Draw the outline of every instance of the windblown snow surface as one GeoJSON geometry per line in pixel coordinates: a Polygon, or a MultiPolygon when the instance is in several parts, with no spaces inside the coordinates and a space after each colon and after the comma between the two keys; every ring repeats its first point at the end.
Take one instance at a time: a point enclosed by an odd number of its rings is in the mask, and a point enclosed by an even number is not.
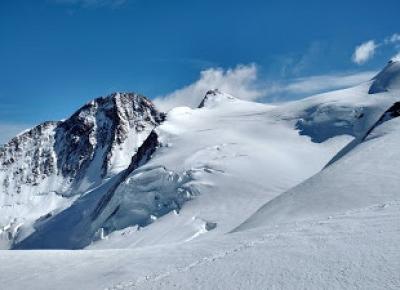
{"type": "Polygon", "coordinates": [[[214,91],[197,109],[180,107],[170,111],[165,122],[156,129],[159,145],[148,162],[134,170],[119,176],[79,198],[75,203],[35,229],[33,233],[15,247],[19,249],[56,248],[83,248],[83,250],[24,250],[0,252],[0,283],[4,289],[341,289],[398,289],[400,285],[400,210],[399,145],[400,131],[398,78],[391,75],[399,73],[398,62],[389,64],[377,77],[356,87],[320,95],[289,103],[270,105],[241,101],[229,95],[214,91]],[[100,213],[92,217],[104,195],[118,184],[100,213]]]}

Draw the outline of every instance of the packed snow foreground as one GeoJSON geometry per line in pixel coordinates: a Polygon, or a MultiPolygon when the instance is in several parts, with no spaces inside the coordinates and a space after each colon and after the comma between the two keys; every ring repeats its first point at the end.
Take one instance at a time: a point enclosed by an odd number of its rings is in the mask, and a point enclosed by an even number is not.
{"type": "Polygon", "coordinates": [[[400,178],[398,174],[400,151],[400,63],[392,61],[373,79],[358,86],[281,104],[263,104],[244,101],[217,90],[209,91],[196,108],[178,107],[166,113],[159,112],[149,100],[137,94],[117,93],[88,103],[65,121],[44,123],[19,135],[0,148],[0,246],[0,286],[5,289],[224,289],[324,288],[396,289],[400,287],[400,178]]]}

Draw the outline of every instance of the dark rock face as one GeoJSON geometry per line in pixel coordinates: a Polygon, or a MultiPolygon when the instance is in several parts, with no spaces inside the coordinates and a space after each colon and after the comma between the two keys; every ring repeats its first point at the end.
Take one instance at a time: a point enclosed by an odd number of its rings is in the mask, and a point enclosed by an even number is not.
{"type": "Polygon", "coordinates": [[[198,107],[198,108],[202,108],[206,105],[204,104],[209,100],[207,99],[214,97],[212,96],[217,96],[217,95],[222,93],[217,89],[213,89],[215,90],[210,90],[206,92],[205,96],[202,100],[198,107]]]}
{"type": "Polygon", "coordinates": [[[385,122],[397,117],[400,117],[400,102],[396,102],[387,110],[385,112],[374,125],[370,128],[362,139],[364,141],[373,130],[380,125],[385,122]]]}
{"type": "Polygon", "coordinates": [[[399,117],[400,115],[400,102],[396,102],[386,111],[384,116],[383,117],[386,115],[388,117],[392,118],[399,117]]]}
{"type": "Polygon", "coordinates": [[[132,93],[115,93],[106,97],[98,98],[86,104],[65,121],[57,122],[46,122],[14,138],[0,149],[0,191],[10,195],[19,194],[24,187],[29,187],[40,193],[52,191],[64,195],[71,195],[87,189],[89,183],[99,181],[112,171],[114,166],[120,166],[114,171],[122,171],[121,160],[127,159],[122,164],[128,166],[129,160],[154,128],[164,120],[165,114],[157,111],[152,102],[143,96],[132,93]],[[90,180],[83,185],[81,181],[89,175],[90,180]]]}
{"type": "Polygon", "coordinates": [[[36,186],[49,175],[57,172],[57,161],[53,153],[52,147],[45,145],[54,143],[54,134],[51,134],[61,122],[45,122],[16,137],[0,148],[0,194],[2,191],[1,186],[6,193],[10,192],[11,194],[20,193],[22,184],[32,186],[36,186]]]}
{"type": "MultiPolygon", "coordinates": [[[[115,150],[126,141],[130,133],[142,135],[156,126],[163,120],[164,115],[156,110],[154,106],[149,100],[142,96],[133,94],[115,94],[105,98],[99,98],[87,104],[79,110],[69,119],[61,124],[56,133],[56,141],[55,146],[57,153],[61,158],[58,163],[58,168],[62,175],[66,177],[71,175],[79,177],[77,181],[82,178],[81,171],[89,167],[91,162],[95,159],[102,163],[100,174],[102,178],[108,173],[112,163],[112,157],[115,150]]],[[[133,155],[140,144],[137,144],[136,148],[131,148],[132,152],[127,157],[128,160],[133,155]]]]}

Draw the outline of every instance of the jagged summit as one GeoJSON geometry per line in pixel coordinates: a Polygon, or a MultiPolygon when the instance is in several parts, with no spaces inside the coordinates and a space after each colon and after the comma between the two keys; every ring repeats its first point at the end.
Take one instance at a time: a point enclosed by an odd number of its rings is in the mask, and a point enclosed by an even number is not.
{"type": "Polygon", "coordinates": [[[400,61],[392,59],[387,64],[382,71],[381,71],[372,79],[373,81],[368,92],[370,94],[374,94],[388,91],[391,89],[400,89],[400,61]]]}
{"type": "Polygon", "coordinates": [[[145,97],[134,93],[115,93],[108,96],[94,99],[79,109],[69,118],[64,121],[52,121],[41,124],[15,137],[11,141],[0,148],[0,176],[4,192],[11,194],[20,192],[24,186],[38,186],[43,183],[52,175],[63,178],[62,187],[58,182],[50,189],[62,194],[65,194],[71,184],[75,184],[74,191],[86,190],[90,184],[97,181],[108,174],[120,170],[129,165],[130,157],[140,145],[152,129],[164,119],[164,114],[157,111],[152,102],[145,97]]]}
{"type": "Polygon", "coordinates": [[[75,114],[92,106],[101,106],[105,108],[109,108],[114,107],[118,109],[122,109],[125,107],[133,106],[134,110],[141,110],[146,107],[152,110],[152,111],[156,111],[155,106],[152,101],[143,95],[132,92],[115,92],[105,96],[99,97],[92,100],[78,110],[75,114]]]}
{"type": "Polygon", "coordinates": [[[219,89],[212,89],[214,90],[209,90],[205,95],[205,96],[199,105],[198,108],[209,107],[214,107],[221,103],[230,102],[237,100],[238,99],[229,94],[221,92],[219,89]]]}

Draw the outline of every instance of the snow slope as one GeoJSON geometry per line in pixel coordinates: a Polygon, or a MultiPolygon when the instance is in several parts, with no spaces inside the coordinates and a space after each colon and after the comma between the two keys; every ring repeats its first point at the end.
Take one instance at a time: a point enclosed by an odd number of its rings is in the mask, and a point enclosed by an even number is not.
{"type": "Polygon", "coordinates": [[[1,270],[0,275],[0,284],[7,289],[86,289],[211,289],[398,289],[400,282],[400,251],[398,250],[400,209],[399,202],[373,206],[332,216],[328,219],[318,219],[314,221],[293,223],[284,227],[267,229],[263,228],[221,236],[211,240],[180,244],[126,249],[70,251],[0,251],[1,270]]]}
{"type": "Polygon", "coordinates": [[[237,229],[238,231],[261,226],[269,226],[307,219],[326,218],[333,214],[379,204],[383,206],[387,203],[400,199],[400,193],[398,189],[400,185],[400,180],[397,173],[398,165],[396,161],[400,156],[400,151],[398,147],[398,141],[400,137],[400,118],[396,118],[381,125],[371,132],[364,141],[339,160],[305,182],[268,203],[237,229]]]}
{"type": "MultiPolygon", "coordinates": [[[[381,108],[373,108],[382,114],[363,135],[361,135],[335,156],[325,169],[308,180],[271,201],[267,203],[245,222],[236,229],[238,231],[260,226],[273,225],[306,219],[312,219],[316,217],[326,217],[332,214],[380,203],[389,202],[400,199],[399,185],[400,181],[397,173],[398,165],[396,161],[400,159],[400,152],[398,145],[398,141],[400,137],[400,111],[399,107],[400,91],[391,89],[391,95],[397,96],[383,113],[381,108]]],[[[385,96],[382,91],[378,96],[385,96]]],[[[378,76],[382,75],[387,76],[381,72],[378,76]]]]}

